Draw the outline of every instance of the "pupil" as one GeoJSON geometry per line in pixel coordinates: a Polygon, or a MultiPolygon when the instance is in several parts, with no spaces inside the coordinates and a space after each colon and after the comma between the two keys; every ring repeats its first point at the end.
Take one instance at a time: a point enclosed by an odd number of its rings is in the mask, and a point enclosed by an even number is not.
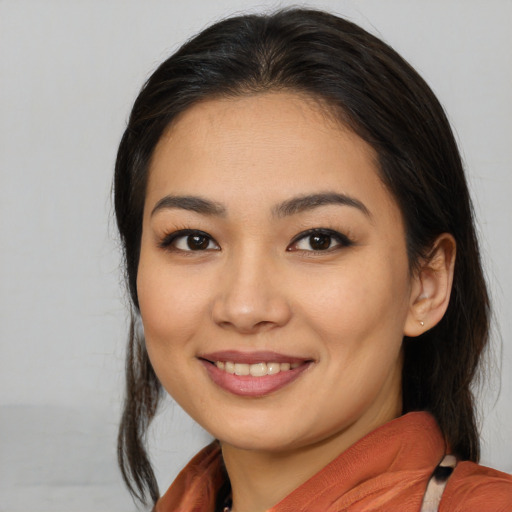
{"type": "Polygon", "coordinates": [[[207,237],[200,235],[190,235],[187,239],[187,243],[188,247],[192,250],[202,250],[207,248],[209,243],[209,241],[207,237]]]}
{"type": "Polygon", "coordinates": [[[311,247],[315,250],[325,250],[329,248],[331,243],[331,238],[329,235],[321,234],[310,235],[310,243],[311,247]]]}

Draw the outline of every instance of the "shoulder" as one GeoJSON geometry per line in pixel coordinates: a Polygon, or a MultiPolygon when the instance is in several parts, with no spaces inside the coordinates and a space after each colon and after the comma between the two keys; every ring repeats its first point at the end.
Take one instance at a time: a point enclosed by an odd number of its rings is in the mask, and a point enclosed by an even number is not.
{"type": "Polygon", "coordinates": [[[180,511],[203,512],[213,510],[218,489],[224,481],[224,477],[220,446],[217,442],[213,442],[198,453],[179,474],[165,494],[158,501],[153,512],[173,512],[180,511]]]}
{"type": "Polygon", "coordinates": [[[440,506],[440,512],[480,512],[484,511],[491,512],[510,512],[512,508],[512,476],[508,474],[468,461],[463,461],[458,464],[448,482],[440,506]]]}

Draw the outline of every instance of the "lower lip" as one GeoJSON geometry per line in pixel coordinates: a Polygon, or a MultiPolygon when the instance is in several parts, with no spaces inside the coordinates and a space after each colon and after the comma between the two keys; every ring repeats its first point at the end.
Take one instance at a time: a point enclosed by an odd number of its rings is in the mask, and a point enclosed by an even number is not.
{"type": "Polygon", "coordinates": [[[218,368],[213,364],[202,359],[201,362],[206,369],[210,377],[214,383],[223,389],[235,395],[250,397],[261,397],[274,392],[293,382],[312,364],[310,362],[305,363],[296,368],[280,372],[276,374],[259,377],[247,376],[240,376],[232,374],[218,368]]]}

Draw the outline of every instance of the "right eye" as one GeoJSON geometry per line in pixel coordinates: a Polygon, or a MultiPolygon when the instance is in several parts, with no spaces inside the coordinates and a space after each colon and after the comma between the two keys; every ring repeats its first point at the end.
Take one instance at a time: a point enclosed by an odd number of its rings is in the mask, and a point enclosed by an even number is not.
{"type": "Polygon", "coordinates": [[[169,250],[184,251],[182,252],[220,250],[219,246],[211,236],[204,232],[197,230],[180,230],[166,235],[160,244],[160,247],[169,250]]]}

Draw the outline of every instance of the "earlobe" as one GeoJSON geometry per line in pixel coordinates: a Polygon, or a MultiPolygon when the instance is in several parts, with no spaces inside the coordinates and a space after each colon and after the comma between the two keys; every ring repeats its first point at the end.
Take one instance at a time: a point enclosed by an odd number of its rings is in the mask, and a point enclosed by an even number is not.
{"type": "Polygon", "coordinates": [[[419,336],[434,326],[441,320],[445,313],[449,303],[453,279],[456,250],[456,242],[451,234],[444,233],[435,240],[428,258],[420,262],[419,268],[415,272],[412,283],[409,310],[404,328],[404,335],[411,337],[419,336]]]}

